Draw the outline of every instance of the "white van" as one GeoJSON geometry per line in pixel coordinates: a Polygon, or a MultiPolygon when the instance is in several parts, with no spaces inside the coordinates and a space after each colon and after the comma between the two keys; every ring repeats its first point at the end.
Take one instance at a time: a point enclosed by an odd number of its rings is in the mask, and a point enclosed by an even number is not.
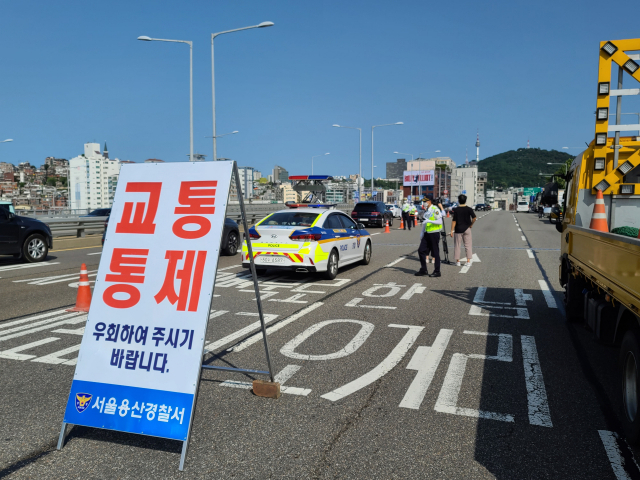
{"type": "Polygon", "coordinates": [[[525,213],[529,211],[529,203],[526,201],[518,201],[517,207],[516,211],[519,212],[525,212],[525,213]]]}

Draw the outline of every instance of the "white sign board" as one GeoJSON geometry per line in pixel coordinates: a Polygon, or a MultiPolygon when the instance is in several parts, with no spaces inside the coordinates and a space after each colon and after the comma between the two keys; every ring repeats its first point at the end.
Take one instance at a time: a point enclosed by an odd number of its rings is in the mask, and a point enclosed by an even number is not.
{"type": "Polygon", "coordinates": [[[87,322],[64,418],[65,423],[95,427],[181,440],[187,439],[201,367],[202,354],[221,242],[233,166],[233,162],[189,163],[122,165],[87,322]]]}
{"type": "Polygon", "coordinates": [[[434,186],[434,170],[427,170],[425,171],[404,171],[403,178],[403,186],[434,186]]]}

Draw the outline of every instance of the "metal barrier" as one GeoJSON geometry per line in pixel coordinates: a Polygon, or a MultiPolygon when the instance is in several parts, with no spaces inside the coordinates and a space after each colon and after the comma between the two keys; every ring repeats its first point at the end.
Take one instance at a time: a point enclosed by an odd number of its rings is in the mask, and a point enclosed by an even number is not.
{"type": "MultiPolygon", "coordinates": [[[[102,233],[104,230],[104,223],[108,217],[78,217],[80,216],[62,218],[58,217],[48,217],[38,216],[37,219],[42,221],[48,225],[51,229],[53,236],[75,235],[77,237],[83,237],[88,233],[102,233]]],[[[246,205],[247,222],[252,225],[256,223],[267,215],[285,208],[284,204],[250,204],[246,205]]],[[[227,217],[237,222],[241,221],[241,212],[238,204],[230,204],[227,208],[227,217]]],[[[349,214],[350,214],[354,206],[346,204],[339,204],[335,208],[349,214]]]]}

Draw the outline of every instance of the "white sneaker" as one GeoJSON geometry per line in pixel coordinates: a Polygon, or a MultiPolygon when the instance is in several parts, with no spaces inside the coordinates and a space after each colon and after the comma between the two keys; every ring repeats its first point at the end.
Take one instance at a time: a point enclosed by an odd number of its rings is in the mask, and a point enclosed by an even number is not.
{"type": "Polygon", "coordinates": [[[455,266],[461,266],[461,264],[458,260],[458,262],[456,262],[455,266]]]}
{"type": "Polygon", "coordinates": [[[467,261],[466,265],[469,266],[471,266],[473,262],[471,261],[467,261]]]}

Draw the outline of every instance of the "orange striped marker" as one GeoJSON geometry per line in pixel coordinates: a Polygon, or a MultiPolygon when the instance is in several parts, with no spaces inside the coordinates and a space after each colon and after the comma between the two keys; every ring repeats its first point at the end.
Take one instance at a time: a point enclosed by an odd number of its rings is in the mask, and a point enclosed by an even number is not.
{"type": "Polygon", "coordinates": [[[80,278],[76,303],[75,307],[66,311],[71,312],[89,312],[89,309],[91,301],[91,292],[88,275],[87,268],[85,263],[81,264],[80,278]]]}
{"type": "Polygon", "coordinates": [[[599,231],[603,232],[608,233],[609,231],[605,209],[604,199],[603,194],[601,190],[597,190],[596,199],[589,228],[599,231]]]}

